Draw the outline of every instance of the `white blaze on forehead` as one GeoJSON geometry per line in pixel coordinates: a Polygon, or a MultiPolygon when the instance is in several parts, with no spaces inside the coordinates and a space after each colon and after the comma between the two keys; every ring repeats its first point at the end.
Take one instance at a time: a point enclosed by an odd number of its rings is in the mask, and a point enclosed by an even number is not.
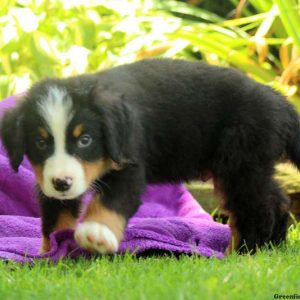
{"type": "Polygon", "coordinates": [[[72,110],[72,101],[70,97],[64,89],[57,87],[53,86],[48,89],[47,95],[40,101],[39,106],[39,110],[42,116],[45,120],[48,126],[55,141],[55,152],[64,152],[65,146],[65,141],[66,129],[73,115],[72,110]]]}
{"type": "Polygon", "coordinates": [[[81,194],[87,189],[83,167],[77,159],[66,152],[66,134],[67,128],[73,116],[73,109],[72,100],[65,89],[53,86],[55,87],[49,87],[47,95],[42,98],[39,103],[39,111],[46,123],[54,140],[54,152],[50,157],[46,159],[43,170],[44,183],[43,184],[42,189],[46,196],[61,199],[70,199],[78,197],[81,194]],[[73,183],[70,189],[62,193],[62,192],[55,190],[52,181],[54,179],[63,179],[67,177],[72,178],[73,183]]]}

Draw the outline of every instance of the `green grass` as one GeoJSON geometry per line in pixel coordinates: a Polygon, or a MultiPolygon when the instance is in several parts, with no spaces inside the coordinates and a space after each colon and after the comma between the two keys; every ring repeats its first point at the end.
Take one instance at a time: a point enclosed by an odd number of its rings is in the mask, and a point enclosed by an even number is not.
{"type": "Polygon", "coordinates": [[[56,264],[37,262],[34,266],[0,262],[0,300],[9,299],[80,299],[131,299],[223,299],[274,299],[274,294],[300,294],[300,225],[290,227],[288,244],[277,249],[261,251],[254,256],[247,255],[243,256],[233,255],[222,260],[213,258],[209,259],[194,256],[190,257],[182,255],[178,258],[169,256],[138,258],[129,255],[112,257],[100,257],[89,260],[80,259],[76,261],[63,260],[56,264]]]}

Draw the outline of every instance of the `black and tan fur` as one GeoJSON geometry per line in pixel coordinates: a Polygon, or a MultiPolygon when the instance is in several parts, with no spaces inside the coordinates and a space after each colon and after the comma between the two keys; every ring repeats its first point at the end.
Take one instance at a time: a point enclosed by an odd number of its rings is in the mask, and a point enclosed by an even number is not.
{"type": "MultiPolygon", "coordinates": [[[[203,63],[166,59],[154,59],[121,66],[102,72],[63,79],[46,79],[36,84],[30,89],[22,103],[5,114],[3,121],[1,135],[11,160],[12,167],[17,170],[25,153],[35,168],[39,185],[44,179],[42,174],[45,161],[54,154],[55,143],[51,132],[37,110],[38,103],[47,99],[50,87],[65,91],[72,104],[72,114],[65,130],[65,151],[82,165],[88,186],[93,186],[95,197],[85,215],[85,220],[107,224],[120,243],[127,220],[137,211],[141,194],[147,183],[186,181],[199,178],[203,172],[211,172],[223,198],[223,207],[230,215],[235,248],[242,252],[255,249],[269,243],[278,244],[286,239],[287,223],[287,199],[273,178],[274,164],[285,155],[300,168],[300,133],[298,115],[285,98],[273,90],[250,79],[234,69],[210,66],[203,63]],[[79,138],[86,133],[92,138],[91,145],[83,149],[77,147],[79,138]],[[42,151],[36,148],[35,141],[40,138],[47,139],[47,149],[42,151]]],[[[74,199],[56,199],[43,194],[43,187],[40,187],[44,238],[48,238],[50,233],[63,224],[61,214],[77,219],[82,194],[78,194],[74,199]]],[[[104,247],[109,248],[107,241],[100,240],[104,247]]],[[[87,234],[92,241],[95,237],[91,234],[87,234]]]]}

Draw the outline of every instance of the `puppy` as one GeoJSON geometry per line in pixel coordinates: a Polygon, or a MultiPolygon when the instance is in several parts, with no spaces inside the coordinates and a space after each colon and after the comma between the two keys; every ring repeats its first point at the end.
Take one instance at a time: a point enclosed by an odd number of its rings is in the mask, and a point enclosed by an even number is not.
{"type": "Polygon", "coordinates": [[[243,252],[256,249],[269,243],[278,244],[286,239],[288,211],[286,198],[272,177],[275,163],[285,155],[300,168],[300,129],[298,116],[286,99],[269,87],[259,84],[234,69],[210,66],[200,62],[166,59],[148,59],[101,72],[62,79],[46,79],[34,85],[17,106],[6,112],[2,121],[1,135],[13,169],[17,170],[25,154],[29,158],[36,175],[41,209],[43,238],[40,254],[50,250],[49,235],[55,230],[74,227],[76,242],[82,247],[96,253],[113,253],[117,251],[128,219],[137,211],[142,193],[147,183],[187,181],[200,178],[202,174],[212,174],[220,194],[223,209],[229,213],[233,248],[243,252]],[[76,225],[82,195],[91,188],[95,193],[85,213],[82,224],[76,225]]]}

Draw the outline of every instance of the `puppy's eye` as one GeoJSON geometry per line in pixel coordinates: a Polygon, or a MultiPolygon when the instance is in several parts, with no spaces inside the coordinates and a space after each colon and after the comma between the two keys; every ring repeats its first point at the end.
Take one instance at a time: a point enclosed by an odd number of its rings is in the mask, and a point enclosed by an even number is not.
{"type": "Polygon", "coordinates": [[[41,138],[37,138],[36,143],[37,148],[40,150],[46,150],[47,148],[47,144],[46,140],[45,140],[41,138]]]}
{"type": "Polygon", "coordinates": [[[77,147],[80,148],[85,148],[91,145],[92,141],[92,137],[89,135],[87,134],[83,134],[85,135],[80,136],[77,141],[77,147]]]}

